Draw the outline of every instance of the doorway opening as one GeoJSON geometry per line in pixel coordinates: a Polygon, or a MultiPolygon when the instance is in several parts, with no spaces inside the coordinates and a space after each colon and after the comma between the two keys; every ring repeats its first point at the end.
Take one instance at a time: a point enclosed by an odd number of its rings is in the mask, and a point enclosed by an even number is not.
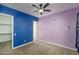
{"type": "Polygon", "coordinates": [[[33,21],[33,41],[38,40],[38,33],[39,35],[38,28],[39,30],[38,26],[38,22],[37,21],[33,21]]]}
{"type": "MultiPolygon", "coordinates": [[[[7,50],[7,49],[12,49],[13,48],[13,16],[7,14],[4,14],[4,13],[0,13],[0,49],[2,49],[2,52],[5,52],[6,53],[5,50],[7,50]],[[7,49],[5,49],[7,47],[7,49]]],[[[0,51],[1,52],[1,51],[0,51]]]]}

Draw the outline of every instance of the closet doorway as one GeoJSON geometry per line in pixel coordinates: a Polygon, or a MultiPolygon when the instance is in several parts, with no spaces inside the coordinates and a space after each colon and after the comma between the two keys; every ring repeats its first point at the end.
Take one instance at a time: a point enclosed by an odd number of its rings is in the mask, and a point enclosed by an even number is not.
{"type": "Polygon", "coordinates": [[[8,48],[8,47],[12,48],[13,46],[13,42],[12,44],[13,40],[13,16],[7,14],[1,13],[0,14],[0,49],[2,49],[6,47],[8,48]]]}

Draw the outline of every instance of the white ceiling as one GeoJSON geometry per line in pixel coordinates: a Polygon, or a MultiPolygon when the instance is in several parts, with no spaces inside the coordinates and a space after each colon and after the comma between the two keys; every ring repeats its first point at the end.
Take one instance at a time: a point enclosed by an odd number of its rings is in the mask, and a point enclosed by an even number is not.
{"type": "MultiPolygon", "coordinates": [[[[11,8],[21,11],[25,13],[27,13],[35,16],[38,17],[46,16],[47,15],[56,13],[70,9],[74,8],[79,7],[79,3],[50,3],[50,5],[45,9],[51,9],[51,12],[44,12],[43,15],[41,15],[37,12],[34,13],[35,10],[38,10],[31,5],[34,4],[38,6],[39,6],[39,3],[4,3],[1,5],[4,5],[11,8]]],[[[45,3],[42,4],[45,5],[45,3]]]]}

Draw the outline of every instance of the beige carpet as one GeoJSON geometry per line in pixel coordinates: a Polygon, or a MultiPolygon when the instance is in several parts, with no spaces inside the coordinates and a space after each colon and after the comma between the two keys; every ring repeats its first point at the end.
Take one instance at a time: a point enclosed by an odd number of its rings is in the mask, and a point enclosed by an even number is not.
{"type": "Polygon", "coordinates": [[[16,49],[12,49],[11,46],[11,42],[8,42],[0,43],[0,55],[75,55],[79,54],[75,51],[67,49],[60,47],[52,45],[47,44],[42,42],[36,41],[30,44],[16,49]]]}

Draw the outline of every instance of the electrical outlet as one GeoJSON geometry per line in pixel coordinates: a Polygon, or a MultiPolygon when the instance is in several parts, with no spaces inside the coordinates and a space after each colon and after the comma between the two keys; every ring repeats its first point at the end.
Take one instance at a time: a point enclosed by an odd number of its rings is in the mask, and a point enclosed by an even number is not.
{"type": "Polygon", "coordinates": [[[26,40],[23,41],[26,42],[26,40]]]}

